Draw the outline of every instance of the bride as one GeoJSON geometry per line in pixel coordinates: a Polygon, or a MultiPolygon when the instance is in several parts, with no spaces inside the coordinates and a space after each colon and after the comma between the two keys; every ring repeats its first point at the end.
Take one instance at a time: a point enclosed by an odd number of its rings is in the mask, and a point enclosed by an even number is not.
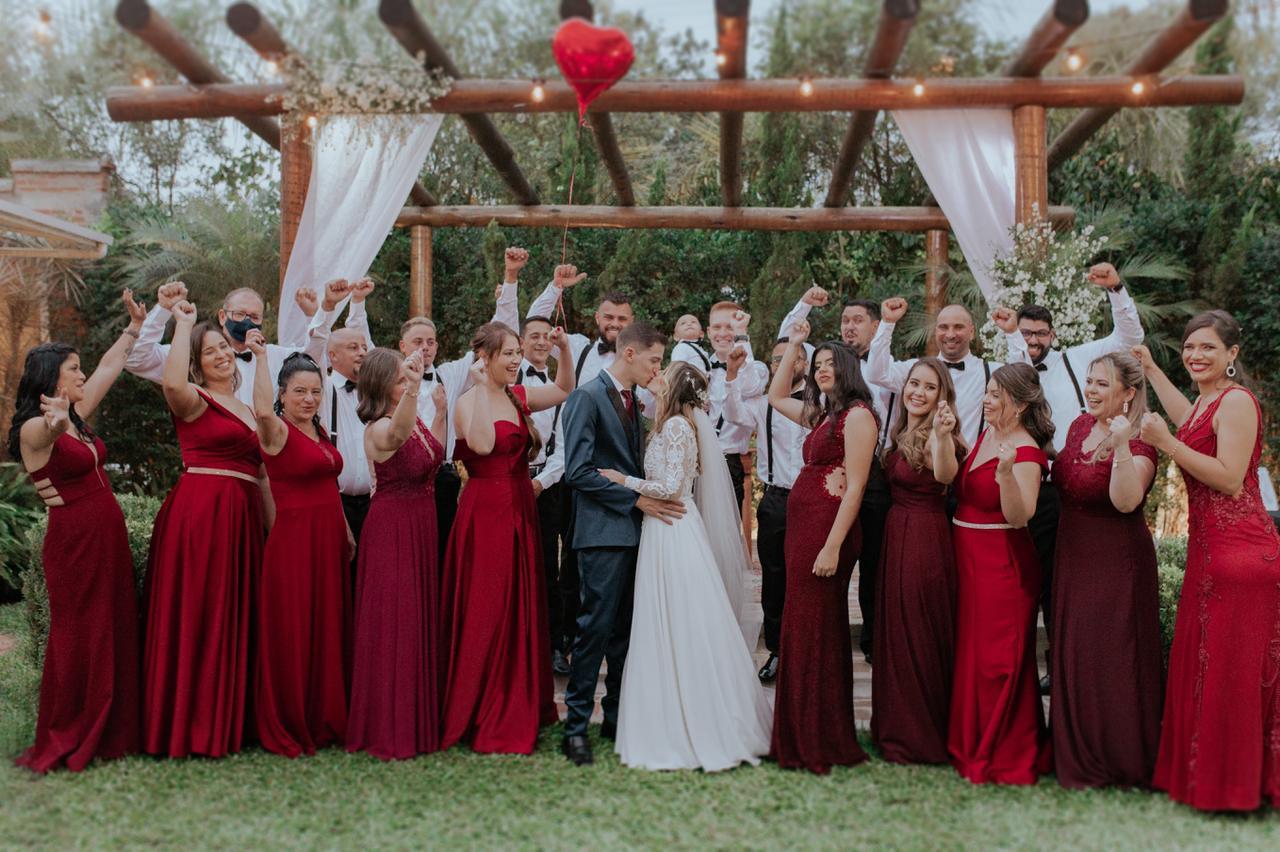
{"type": "Polygon", "coordinates": [[[616,750],[625,765],[653,770],[695,768],[713,771],[728,769],[746,761],[755,765],[769,750],[772,710],[755,673],[754,662],[739,624],[746,558],[728,473],[711,421],[702,406],[707,398],[707,380],[689,364],[679,361],[668,366],[658,398],[654,432],[645,457],[646,480],[601,470],[605,477],[651,498],[681,500],[689,511],[671,524],[647,516],[643,523],[636,572],[630,648],[623,673],[616,750]],[[699,501],[690,499],[700,472],[699,501]]]}

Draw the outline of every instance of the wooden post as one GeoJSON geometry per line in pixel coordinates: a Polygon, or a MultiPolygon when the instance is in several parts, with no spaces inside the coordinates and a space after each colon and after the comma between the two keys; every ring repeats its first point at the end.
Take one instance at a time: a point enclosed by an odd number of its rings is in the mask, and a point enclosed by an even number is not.
{"type": "Polygon", "coordinates": [[[1048,214],[1048,170],[1046,150],[1045,110],[1043,106],[1028,105],[1017,107],[1013,110],[1016,179],[1015,180],[1015,210],[1017,223],[1031,224],[1035,218],[1045,218],[1048,214]],[[1033,215],[1033,208],[1038,208],[1038,213],[1033,215]]]}
{"type": "Polygon", "coordinates": [[[312,167],[311,130],[304,116],[289,114],[284,117],[281,136],[280,231],[280,280],[282,286],[306,200],[312,167]]]}
{"type": "MultiPolygon", "coordinates": [[[[935,318],[948,301],[949,277],[948,270],[949,232],[941,229],[934,229],[926,232],[925,239],[926,258],[925,291],[925,311],[931,322],[935,318]]],[[[926,353],[931,356],[937,355],[937,345],[934,337],[931,333],[927,339],[926,353]]]]}
{"type": "Polygon", "coordinates": [[[409,305],[409,317],[432,316],[432,299],[433,295],[432,268],[433,259],[432,230],[431,226],[415,225],[410,228],[411,244],[411,267],[409,305]]]}

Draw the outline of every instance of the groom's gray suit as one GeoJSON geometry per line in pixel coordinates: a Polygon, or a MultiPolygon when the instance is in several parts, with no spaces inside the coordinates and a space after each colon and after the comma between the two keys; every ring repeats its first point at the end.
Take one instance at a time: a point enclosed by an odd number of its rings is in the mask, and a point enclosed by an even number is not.
{"type": "Polygon", "coordinates": [[[563,412],[566,463],[565,482],[572,491],[573,527],[571,546],[578,554],[581,605],[566,696],[567,716],[564,736],[585,735],[594,704],[595,689],[602,659],[607,659],[606,695],[601,704],[606,721],[616,723],[622,673],[630,635],[633,586],[642,515],[636,507],[637,493],[602,476],[598,469],[613,469],[630,476],[643,476],[644,430],[636,400],[629,413],[611,376],[602,370],[596,378],[583,384],[568,397],[563,412]]]}

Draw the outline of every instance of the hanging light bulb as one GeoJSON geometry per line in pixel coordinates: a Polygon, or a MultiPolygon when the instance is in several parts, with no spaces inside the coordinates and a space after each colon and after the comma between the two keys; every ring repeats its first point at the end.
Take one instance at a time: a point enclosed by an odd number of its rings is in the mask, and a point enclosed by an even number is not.
{"type": "Polygon", "coordinates": [[[152,88],[154,85],[154,79],[148,74],[144,73],[137,80],[137,84],[143,88],[152,88]]]}
{"type": "Polygon", "coordinates": [[[923,80],[917,80],[912,89],[913,93],[916,97],[922,97],[925,93],[925,86],[923,80]]]}
{"type": "Polygon", "coordinates": [[[715,51],[715,63],[717,67],[724,67],[729,59],[723,51],[715,51]]]}
{"type": "Polygon", "coordinates": [[[800,85],[800,92],[802,96],[807,97],[813,96],[814,88],[813,83],[811,78],[807,76],[801,78],[800,85]]]}
{"type": "Polygon", "coordinates": [[[542,103],[545,99],[545,88],[542,80],[534,80],[530,95],[531,99],[534,103],[542,103]]]}
{"type": "Polygon", "coordinates": [[[1130,88],[1134,96],[1141,96],[1145,91],[1145,84],[1141,81],[1135,81],[1130,88]]]}
{"type": "Polygon", "coordinates": [[[1078,71],[1083,67],[1084,63],[1083,57],[1077,49],[1072,48],[1067,52],[1066,65],[1069,70],[1073,72],[1078,71]]]}
{"type": "Polygon", "coordinates": [[[318,124],[318,119],[313,113],[312,115],[308,115],[305,121],[306,126],[310,129],[315,129],[318,124]]]}
{"type": "Polygon", "coordinates": [[[279,73],[279,63],[274,60],[265,60],[265,68],[268,74],[272,76],[277,76],[279,73]]]}

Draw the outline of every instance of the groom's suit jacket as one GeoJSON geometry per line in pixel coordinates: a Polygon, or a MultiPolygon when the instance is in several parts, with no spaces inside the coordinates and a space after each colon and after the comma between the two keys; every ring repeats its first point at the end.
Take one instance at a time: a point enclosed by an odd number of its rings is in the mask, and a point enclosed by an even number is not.
{"type": "Polygon", "coordinates": [[[631,476],[643,477],[644,429],[637,400],[629,414],[610,376],[603,372],[574,390],[565,402],[562,416],[566,456],[565,483],[572,489],[573,525],[572,548],[611,547],[633,547],[639,544],[642,513],[635,508],[638,494],[624,486],[612,483],[597,471],[601,469],[612,469],[631,476]]]}

